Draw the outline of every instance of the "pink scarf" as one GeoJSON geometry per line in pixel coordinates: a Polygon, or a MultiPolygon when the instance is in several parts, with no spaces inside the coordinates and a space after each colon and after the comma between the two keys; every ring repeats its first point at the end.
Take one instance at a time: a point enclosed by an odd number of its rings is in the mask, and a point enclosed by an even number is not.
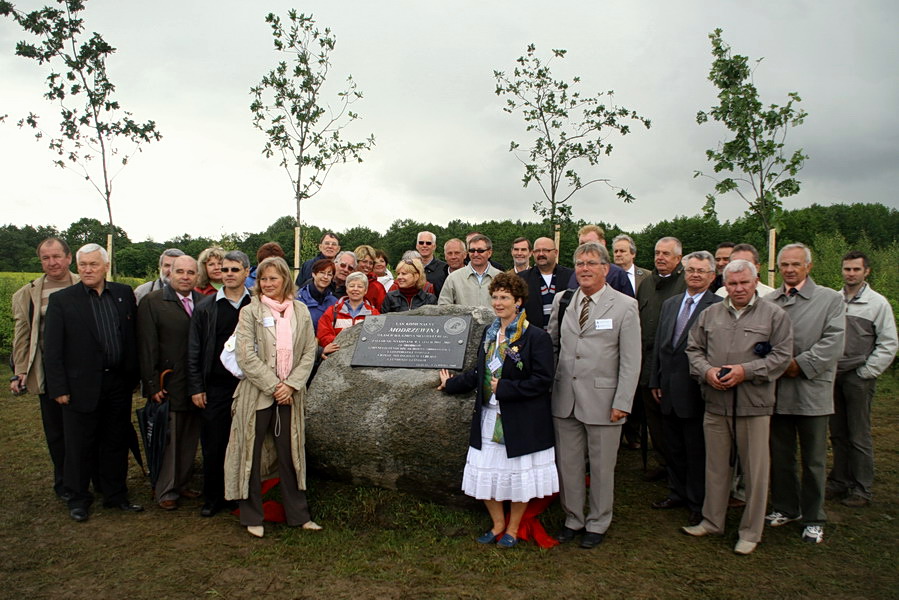
{"type": "Polygon", "coordinates": [[[269,307],[275,322],[276,344],[276,373],[280,380],[286,380],[293,368],[293,343],[292,336],[293,299],[288,299],[280,303],[264,295],[260,295],[263,304],[269,307]]]}

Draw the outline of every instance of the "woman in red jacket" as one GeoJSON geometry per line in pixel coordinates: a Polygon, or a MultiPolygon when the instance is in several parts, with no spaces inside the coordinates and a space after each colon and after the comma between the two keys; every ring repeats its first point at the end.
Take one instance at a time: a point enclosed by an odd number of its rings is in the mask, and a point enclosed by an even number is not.
{"type": "Polygon", "coordinates": [[[364,320],[367,316],[380,314],[380,311],[364,298],[368,287],[368,280],[366,275],[360,272],[353,272],[346,278],[346,295],[338,303],[328,308],[319,320],[317,332],[319,344],[323,349],[322,358],[326,357],[341,347],[334,340],[340,331],[364,320]]]}

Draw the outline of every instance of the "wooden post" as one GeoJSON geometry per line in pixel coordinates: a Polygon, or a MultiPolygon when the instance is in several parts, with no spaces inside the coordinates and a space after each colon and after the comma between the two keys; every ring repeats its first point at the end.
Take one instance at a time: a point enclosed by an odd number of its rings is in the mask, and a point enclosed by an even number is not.
{"type": "Polygon", "coordinates": [[[558,222],[554,224],[554,243],[557,250],[557,257],[559,256],[560,248],[560,232],[561,226],[558,222]]]}
{"type": "Polygon", "coordinates": [[[773,288],[775,283],[776,244],[776,230],[772,227],[769,231],[768,246],[768,252],[769,256],[768,261],[768,285],[773,288]]]}
{"type": "Polygon", "coordinates": [[[299,274],[300,269],[301,265],[301,255],[300,238],[301,240],[300,231],[300,226],[296,225],[294,232],[294,244],[295,248],[294,255],[294,277],[296,278],[299,274]]]}
{"type": "Polygon", "coordinates": [[[108,276],[112,278],[113,281],[115,281],[115,272],[113,262],[113,234],[107,234],[106,248],[109,259],[109,266],[108,276]]]}

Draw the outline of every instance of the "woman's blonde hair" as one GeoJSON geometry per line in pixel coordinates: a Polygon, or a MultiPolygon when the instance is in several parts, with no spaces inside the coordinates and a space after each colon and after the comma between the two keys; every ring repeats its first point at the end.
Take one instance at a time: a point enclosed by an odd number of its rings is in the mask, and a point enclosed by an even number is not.
{"type": "Polygon", "coordinates": [[[220,247],[211,247],[202,251],[197,259],[198,265],[198,289],[205,289],[210,283],[206,268],[206,264],[210,258],[217,258],[219,262],[223,262],[225,255],[225,250],[220,247]]]}
{"type": "Polygon", "coordinates": [[[284,281],[281,291],[281,296],[276,300],[283,301],[288,299],[292,299],[296,296],[297,289],[289,267],[284,259],[280,257],[269,257],[260,262],[257,268],[257,277],[254,289],[254,294],[258,296],[262,296],[261,285],[261,281],[267,269],[274,269],[278,275],[282,277],[284,281]]]}
{"type": "Polygon", "coordinates": [[[395,274],[398,275],[401,268],[407,270],[411,269],[415,271],[418,278],[415,285],[420,289],[424,288],[427,281],[423,265],[419,258],[404,258],[396,266],[395,274]]]}

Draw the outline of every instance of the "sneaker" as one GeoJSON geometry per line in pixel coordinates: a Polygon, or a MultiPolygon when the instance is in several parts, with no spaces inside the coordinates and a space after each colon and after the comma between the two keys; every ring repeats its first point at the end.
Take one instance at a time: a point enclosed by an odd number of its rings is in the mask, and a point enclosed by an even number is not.
{"type": "Polygon", "coordinates": [[[771,527],[778,527],[791,522],[799,521],[803,517],[800,515],[793,517],[789,517],[781,512],[774,511],[766,516],[765,519],[771,527]]]}
{"type": "Polygon", "coordinates": [[[802,540],[809,543],[813,543],[817,544],[823,542],[823,526],[819,525],[809,525],[804,528],[802,536],[802,540]]]}

